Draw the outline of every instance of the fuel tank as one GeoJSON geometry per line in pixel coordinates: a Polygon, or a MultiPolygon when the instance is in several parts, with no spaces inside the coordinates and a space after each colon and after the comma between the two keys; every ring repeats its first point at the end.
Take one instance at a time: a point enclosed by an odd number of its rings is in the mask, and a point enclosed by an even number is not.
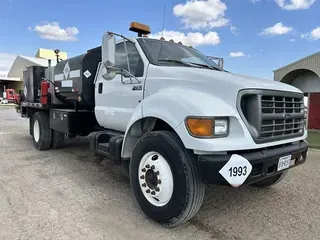
{"type": "Polygon", "coordinates": [[[53,99],[53,102],[60,102],[67,105],[74,106],[76,103],[78,108],[90,110],[94,109],[94,81],[98,66],[99,62],[101,62],[101,48],[97,48],[90,50],[85,54],[68,59],[57,63],[55,67],[49,68],[47,69],[46,76],[51,76],[49,77],[54,83],[54,88],[50,92],[54,91],[54,96],[58,99],[53,99]]]}

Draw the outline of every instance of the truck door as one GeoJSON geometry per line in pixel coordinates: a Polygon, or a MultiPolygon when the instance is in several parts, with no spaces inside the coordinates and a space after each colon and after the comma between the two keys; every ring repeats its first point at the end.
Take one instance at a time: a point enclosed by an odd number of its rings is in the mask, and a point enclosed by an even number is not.
{"type": "MultiPolygon", "coordinates": [[[[143,86],[146,73],[144,62],[135,44],[127,41],[126,44],[128,55],[131,74],[133,74],[136,78],[140,80],[139,84],[133,77],[130,83],[130,76],[123,76],[122,81],[121,80],[121,75],[119,72],[115,78],[109,81],[104,80],[99,74],[95,87],[95,113],[98,123],[103,127],[124,132],[131,117],[135,109],[143,98],[143,86]]],[[[116,67],[124,69],[128,71],[127,58],[124,42],[121,42],[116,44],[116,67]]]]}

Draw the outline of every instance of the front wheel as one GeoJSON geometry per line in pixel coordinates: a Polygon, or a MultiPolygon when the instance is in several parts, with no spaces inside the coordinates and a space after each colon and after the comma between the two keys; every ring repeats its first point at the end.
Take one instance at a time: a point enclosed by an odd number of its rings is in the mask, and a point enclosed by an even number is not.
{"type": "Polygon", "coordinates": [[[205,185],[202,181],[196,158],[190,150],[185,149],[182,143],[176,134],[168,131],[157,131],[148,133],[139,140],[134,149],[130,163],[130,173],[131,185],[136,199],[140,207],[147,216],[161,224],[169,227],[173,227],[181,224],[189,220],[197,213],[201,206],[205,192],[205,185]]]}

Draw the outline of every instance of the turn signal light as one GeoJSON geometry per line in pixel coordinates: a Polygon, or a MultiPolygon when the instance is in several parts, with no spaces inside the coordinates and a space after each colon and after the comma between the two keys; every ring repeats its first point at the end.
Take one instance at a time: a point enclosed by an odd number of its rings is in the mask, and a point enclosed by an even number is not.
{"type": "Polygon", "coordinates": [[[186,119],[186,125],[191,135],[195,136],[196,137],[211,137],[213,136],[214,126],[214,121],[213,119],[197,118],[190,118],[186,119]]]}

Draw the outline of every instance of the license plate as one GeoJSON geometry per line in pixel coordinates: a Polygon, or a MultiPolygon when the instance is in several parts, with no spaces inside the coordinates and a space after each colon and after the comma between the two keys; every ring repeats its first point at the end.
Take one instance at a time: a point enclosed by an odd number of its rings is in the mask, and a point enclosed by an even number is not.
{"type": "Polygon", "coordinates": [[[279,171],[289,168],[291,164],[291,155],[287,155],[289,156],[286,156],[279,158],[278,165],[278,171],[279,171]]]}

